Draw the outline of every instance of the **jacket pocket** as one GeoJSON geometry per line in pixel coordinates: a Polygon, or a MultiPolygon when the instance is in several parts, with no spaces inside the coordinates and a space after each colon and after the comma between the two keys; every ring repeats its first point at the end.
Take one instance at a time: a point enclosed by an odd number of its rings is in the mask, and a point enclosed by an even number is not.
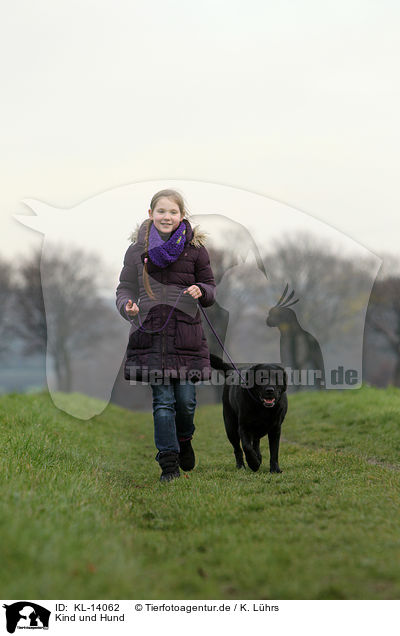
{"type": "MultiPolygon", "coordinates": [[[[139,328],[130,333],[128,349],[146,349],[151,347],[153,342],[153,336],[151,333],[147,333],[139,328]]],[[[153,326],[151,317],[148,317],[143,324],[143,329],[152,331],[153,326]]]]}
{"type": "Polygon", "coordinates": [[[180,318],[177,322],[174,343],[176,349],[191,351],[199,350],[202,343],[203,331],[201,322],[194,322],[189,319],[180,318]]]}

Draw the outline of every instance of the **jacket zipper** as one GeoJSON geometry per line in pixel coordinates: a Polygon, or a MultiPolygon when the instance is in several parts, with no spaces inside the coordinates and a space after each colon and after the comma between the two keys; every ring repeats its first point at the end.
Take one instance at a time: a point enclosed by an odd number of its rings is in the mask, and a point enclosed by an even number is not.
{"type": "MultiPolygon", "coordinates": [[[[161,333],[162,343],[161,367],[163,370],[165,366],[165,329],[163,329],[161,333]]],[[[166,292],[164,281],[164,272],[162,272],[162,300],[165,301],[166,299],[165,295],[166,296],[165,292],[166,292]]],[[[165,319],[165,308],[164,310],[165,305],[163,301],[162,320],[162,324],[164,323],[165,319]]]]}

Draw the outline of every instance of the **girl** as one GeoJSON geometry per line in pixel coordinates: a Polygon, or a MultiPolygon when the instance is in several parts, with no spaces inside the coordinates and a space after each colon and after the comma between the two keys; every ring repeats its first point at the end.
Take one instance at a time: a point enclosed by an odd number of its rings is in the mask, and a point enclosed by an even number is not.
{"type": "Polygon", "coordinates": [[[169,481],[180,476],[179,467],[186,472],[194,468],[195,457],[191,442],[195,428],[193,420],[196,403],[195,381],[209,378],[211,374],[208,346],[202,326],[198,302],[204,307],[212,305],[215,299],[215,283],[205,242],[205,236],[197,227],[193,228],[188,220],[183,198],[177,191],[168,189],[156,193],[150,202],[149,217],[132,237],[133,244],[127,250],[116,293],[116,305],[123,317],[132,322],[125,366],[125,379],[150,381],[153,398],[154,437],[158,452],[156,458],[162,470],[160,481],[169,481]]]}

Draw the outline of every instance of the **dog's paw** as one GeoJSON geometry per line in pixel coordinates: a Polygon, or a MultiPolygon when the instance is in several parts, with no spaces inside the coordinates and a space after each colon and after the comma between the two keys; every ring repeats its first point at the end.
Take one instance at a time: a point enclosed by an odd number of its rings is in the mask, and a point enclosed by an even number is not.
{"type": "Polygon", "coordinates": [[[241,463],[238,462],[237,461],[236,466],[238,470],[241,469],[245,469],[245,465],[242,461],[241,463]]]}
{"type": "Polygon", "coordinates": [[[247,462],[249,467],[253,472],[257,472],[258,471],[260,467],[260,463],[256,462],[250,462],[252,463],[247,462]]]}
{"type": "Polygon", "coordinates": [[[280,466],[272,466],[274,467],[270,467],[270,473],[280,473],[284,472],[278,467],[280,466]]]}

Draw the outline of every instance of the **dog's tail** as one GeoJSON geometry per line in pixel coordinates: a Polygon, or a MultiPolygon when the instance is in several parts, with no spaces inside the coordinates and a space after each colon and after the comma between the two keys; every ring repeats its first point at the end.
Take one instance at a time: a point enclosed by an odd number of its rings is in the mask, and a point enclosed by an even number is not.
{"type": "Polygon", "coordinates": [[[224,362],[222,359],[215,355],[211,353],[210,355],[210,359],[211,367],[215,369],[225,371],[234,369],[233,365],[229,363],[224,362]]]}

